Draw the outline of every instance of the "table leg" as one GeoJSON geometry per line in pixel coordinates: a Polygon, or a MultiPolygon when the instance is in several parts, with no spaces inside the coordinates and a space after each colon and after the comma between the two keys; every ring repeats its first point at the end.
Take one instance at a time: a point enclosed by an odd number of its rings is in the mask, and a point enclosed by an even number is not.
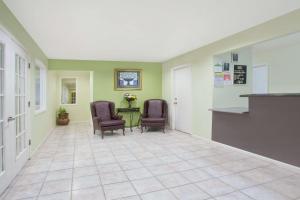
{"type": "Polygon", "coordinates": [[[134,113],[130,112],[130,129],[132,133],[132,124],[133,118],[133,114],[134,113]]]}

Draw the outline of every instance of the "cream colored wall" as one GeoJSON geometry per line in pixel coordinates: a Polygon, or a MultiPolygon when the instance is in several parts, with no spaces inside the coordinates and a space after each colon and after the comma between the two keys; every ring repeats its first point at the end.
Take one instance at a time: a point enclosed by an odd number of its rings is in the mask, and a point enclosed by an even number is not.
{"type": "MultiPolygon", "coordinates": [[[[45,111],[40,113],[35,113],[34,105],[35,99],[35,85],[34,78],[31,78],[31,100],[32,104],[31,109],[31,137],[33,146],[31,150],[34,152],[36,151],[37,147],[39,147],[46,138],[48,134],[52,131],[55,126],[56,120],[56,113],[57,103],[56,99],[57,95],[57,91],[54,82],[55,84],[57,80],[57,76],[56,73],[51,71],[47,70],[47,80],[46,98],[47,96],[46,102],[47,106],[45,111]]],[[[31,72],[31,76],[34,77],[34,71],[32,68],[31,72]]]]}
{"type": "Polygon", "coordinates": [[[90,72],[88,71],[55,71],[57,75],[57,79],[56,86],[58,94],[57,97],[56,101],[58,105],[63,107],[66,108],[66,109],[69,114],[70,121],[71,123],[76,122],[85,122],[90,121],[90,109],[89,104],[91,99],[90,96],[91,95],[90,88],[90,72]],[[61,92],[61,79],[63,78],[76,78],[76,85],[77,89],[76,100],[76,104],[72,105],[61,105],[61,92]]]}
{"type": "Polygon", "coordinates": [[[193,134],[211,139],[212,113],[207,110],[213,106],[213,56],[217,54],[250,45],[293,32],[300,31],[300,9],[293,12],[260,25],[226,38],[193,51],[177,57],[163,63],[163,97],[168,101],[172,110],[172,99],[171,92],[173,88],[171,74],[172,68],[180,65],[189,64],[192,66],[192,71],[193,75],[192,79],[193,87],[192,85],[193,95],[193,112],[191,113],[193,121],[193,134]]]}
{"type": "MultiPolygon", "coordinates": [[[[231,69],[233,73],[233,67],[238,64],[243,65],[247,65],[247,77],[246,84],[244,85],[229,85],[222,87],[215,87],[213,90],[213,107],[215,108],[238,107],[248,107],[248,98],[241,98],[240,95],[243,94],[247,94],[251,93],[252,87],[252,48],[250,47],[246,47],[234,51],[234,52],[239,54],[239,58],[238,62],[232,63],[231,64],[231,69]]],[[[227,52],[225,53],[220,55],[214,56],[214,63],[218,63],[231,62],[231,52],[227,52]]]]}
{"type": "Polygon", "coordinates": [[[253,51],[253,61],[254,65],[257,64],[265,64],[268,66],[269,74],[269,93],[300,93],[300,77],[299,79],[300,71],[300,61],[299,57],[300,49],[300,42],[291,45],[285,46],[281,46],[261,51],[253,51]]]}
{"type": "Polygon", "coordinates": [[[14,38],[24,49],[31,63],[30,76],[30,99],[31,103],[30,114],[30,128],[29,135],[31,139],[31,146],[30,150],[32,154],[42,143],[51,131],[55,126],[55,116],[56,100],[55,102],[56,94],[56,88],[52,84],[56,79],[55,75],[51,73],[48,73],[47,78],[47,111],[37,114],[35,112],[35,108],[34,104],[35,100],[35,75],[34,70],[36,63],[35,61],[38,60],[48,67],[48,59],[44,53],[35,42],[22,26],[11,12],[1,0],[0,1],[0,29],[5,32],[7,32],[10,37],[14,38]]]}

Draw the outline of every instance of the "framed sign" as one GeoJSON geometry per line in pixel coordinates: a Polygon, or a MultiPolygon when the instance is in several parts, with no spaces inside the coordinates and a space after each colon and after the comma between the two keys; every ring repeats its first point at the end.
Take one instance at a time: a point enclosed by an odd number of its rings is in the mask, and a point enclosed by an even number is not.
{"type": "Polygon", "coordinates": [[[142,88],[142,71],[139,69],[115,69],[114,76],[114,89],[117,90],[141,90],[142,88]]]}
{"type": "Polygon", "coordinates": [[[246,84],[247,82],[247,66],[245,65],[234,65],[234,79],[233,83],[236,84],[246,84]]]}

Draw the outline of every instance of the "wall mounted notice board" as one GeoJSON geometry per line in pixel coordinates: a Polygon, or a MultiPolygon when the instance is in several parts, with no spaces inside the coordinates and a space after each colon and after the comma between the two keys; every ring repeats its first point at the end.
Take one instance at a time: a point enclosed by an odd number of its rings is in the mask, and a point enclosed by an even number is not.
{"type": "Polygon", "coordinates": [[[245,65],[234,65],[234,79],[233,83],[236,84],[246,84],[247,80],[247,66],[245,65]]]}

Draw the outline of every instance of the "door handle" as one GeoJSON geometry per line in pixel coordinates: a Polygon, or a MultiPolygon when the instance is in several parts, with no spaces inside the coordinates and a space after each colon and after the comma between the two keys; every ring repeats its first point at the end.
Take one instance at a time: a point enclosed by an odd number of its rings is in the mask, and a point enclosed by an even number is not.
{"type": "Polygon", "coordinates": [[[10,122],[15,120],[15,117],[8,117],[7,121],[10,122]]]}

